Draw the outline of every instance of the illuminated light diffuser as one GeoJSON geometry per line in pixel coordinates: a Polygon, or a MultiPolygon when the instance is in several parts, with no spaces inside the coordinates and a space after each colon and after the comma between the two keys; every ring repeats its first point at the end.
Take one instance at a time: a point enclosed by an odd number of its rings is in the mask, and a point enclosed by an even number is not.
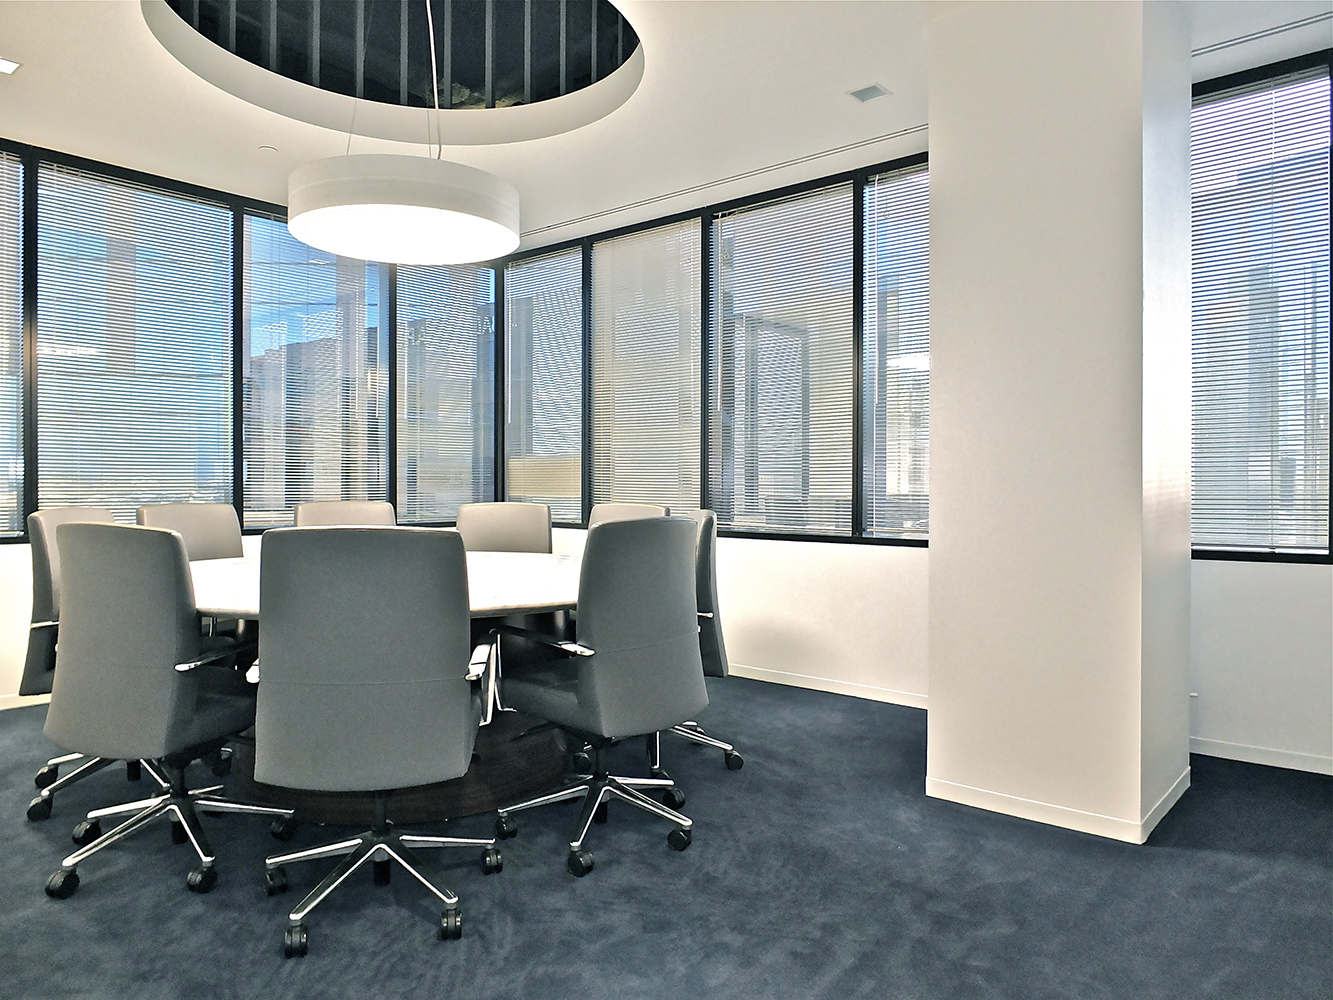
{"type": "Polygon", "coordinates": [[[423,156],[368,154],[326,158],[296,168],[288,179],[288,230],[301,242],[327,252],[362,260],[408,264],[459,264],[489,260],[512,252],[519,244],[519,200],[516,188],[494,175],[466,165],[423,156]]]}

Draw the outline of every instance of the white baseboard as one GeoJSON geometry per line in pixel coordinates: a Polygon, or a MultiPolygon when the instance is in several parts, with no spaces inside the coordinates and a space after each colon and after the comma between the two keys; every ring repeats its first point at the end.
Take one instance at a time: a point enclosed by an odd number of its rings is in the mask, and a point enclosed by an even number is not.
{"type": "Polygon", "coordinates": [[[737,676],[802,688],[846,695],[888,703],[923,709],[927,708],[927,695],[918,694],[840,680],[747,666],[733,663],[728,665],[730,673],[737,676]]]}
{"type": "Polygon", "coordinates": [[[1324,774],[1333,774],[1333,757],[1260,747],[1229,742],[1190,737],[1190,752],[1203,755],[1324,774]]]}
{"type": "Polygon", "coordinates": [[[49,703],[51,697],[49,693],[30,696],[8,695],[0,695],[0,711],[16,708],[49,703]]]}
{"type": "Polygon", "coordinates": [[[978,788],[927,776],[926,791],[928,796],[1050,825],[1134,844],[1142,844],[1157,824],[1189,786],[1189,768],[1180,777],[1141,821],[1136,822],[978,788]]]}

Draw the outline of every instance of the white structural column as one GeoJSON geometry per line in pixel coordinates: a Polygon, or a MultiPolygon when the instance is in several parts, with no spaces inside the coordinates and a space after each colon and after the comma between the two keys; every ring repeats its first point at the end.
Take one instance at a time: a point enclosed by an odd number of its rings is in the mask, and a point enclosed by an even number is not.
{"type": "Polygon", "coordinates": [[[1142,842],[1189,784],[1189,212],[1188,197],[1189,37],[1183,14],[1175,3],[969,3],[950,8],[929,27],[931,218],[932,459],[929,609],[928,795],[1131,842],[1142,842]]]}

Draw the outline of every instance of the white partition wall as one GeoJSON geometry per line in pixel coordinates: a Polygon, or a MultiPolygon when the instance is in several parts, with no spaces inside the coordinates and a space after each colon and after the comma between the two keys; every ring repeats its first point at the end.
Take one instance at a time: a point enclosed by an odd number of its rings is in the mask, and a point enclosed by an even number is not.
{"type": "Polygon", "coordinates": [[[1189,222],[1188,207],[1189,35],[1182,13],[1173,3],[973,3],[951,8],[930,25],[932,448],[927,794],[1118,839],[1140,843],[1188,785],[1189,545],[1189,222]]]}

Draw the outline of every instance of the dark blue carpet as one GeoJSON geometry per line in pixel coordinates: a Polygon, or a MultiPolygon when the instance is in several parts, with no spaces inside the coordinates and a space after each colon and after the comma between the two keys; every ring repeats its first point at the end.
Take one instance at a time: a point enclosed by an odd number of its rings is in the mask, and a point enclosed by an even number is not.
{"type": "MultiPolygon", "coordinates": [[[[1333,779],[1195,756],[1192,787],[1143,848],[1125,845],[925,798],[925,713],[920,711],[733,678],[709,683],[713,702],[700,721],[742,748],[747,766],[729,773],[717,752],[668,738],[665,763],[690,794],[686,810],[696,821],[693,847],[679,855],[665,846],[668,825],[620,804],[589,841],[597,869],[580,881],[563,871],[575,806],[561,805],[519,815],[520,837],[504,843],[504,872],[484,878],[472,850],[429,853],[463,902],[465,937],[456,943],[437,940],[438,907],[401,871],[386,890],[359,875],[312,914],[310,955],[295,961],[280,957],[286,910],[326,872],[327,861],[291,867],[292,893],[269,899],[262,889],[262,857],[276,847],[263,821],[238,817],[204,818],[219,856],[220,885],[208,896],[192,895],[183,884],[194,854],[171,842],[164,822],[83,864],[81,889],[68,901],[51,901],[41,887],[70,847],[69,830],[85,809],[137,796],[121,769],[109,770],[61,795],[50,821],[30,824],[23,816],[35,769],[54,749],[42,736],[43,707],[0,712],[0,996],[56,998],[522,998],[1035,998],[1326,1000],[1333,995],[1333,779]]],[[[461,835],[487,835],[489,816],[435,826],[461,835]]],[[[616,749],[619,768],[641,774],[642,746],[616,749]]],[[[306,827],[296,845],[331,839],[338,829],[306,827]]]]}

